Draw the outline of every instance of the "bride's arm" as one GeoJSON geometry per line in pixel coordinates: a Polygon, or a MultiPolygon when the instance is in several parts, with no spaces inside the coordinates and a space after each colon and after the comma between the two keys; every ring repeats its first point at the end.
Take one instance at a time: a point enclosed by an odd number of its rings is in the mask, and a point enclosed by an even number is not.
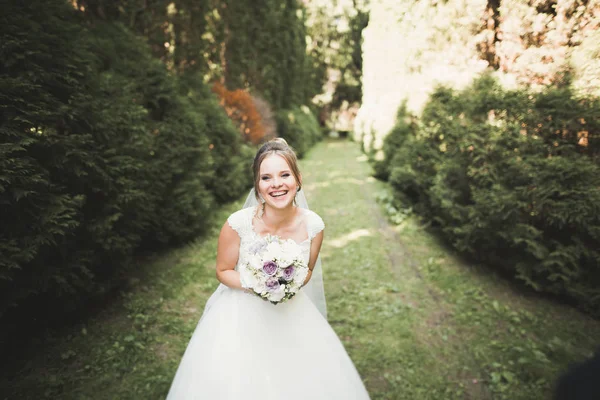
{"type": "Polygon", "coordinates": [[[317,258],[319,254],[324,236],[323,229],[318,233],[317,233],[311,241],[310,253],[308,266],[309,272],[305,280],[303,285],[306,285],[310,280],[312,276],[312,272],[315,266],[317,258]]]}
{"type": "Polygon", "coordinates": [[[225,285],[231,288],[239,289],[243,289],[241,285],[239,272],[235,270],[239,255],[240,238],[237,232],[226,222],[221,230],[218,241],[216,265],[216,275],[218,280],[225,285]]]}

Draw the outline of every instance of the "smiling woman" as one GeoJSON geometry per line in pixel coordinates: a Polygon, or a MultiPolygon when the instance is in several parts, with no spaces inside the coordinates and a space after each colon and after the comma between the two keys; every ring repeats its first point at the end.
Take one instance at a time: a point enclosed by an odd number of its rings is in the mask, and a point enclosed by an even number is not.
{"type": "Polygon", "coordinates": [[[270,202],[274,199],[278,200],[278,206],[285,206],[289,201],[289,199],[294,197],[300,188],[299,183],[295,176],[291,173],[288,164],[282,156],[275,154],[265,158],[260,167],[260,176],[258,192],[261,197],[269,202],[270,205],[275,206],[275,203],[270,202]]]}
{"type": "Polygon", "coordinates": [[[255,196],[259,204],[242,209],[232,214],[224,225],[219,238],[217,254],[217,277],[222,284],[208,301],[203,315],[189,343],[169,392],[168,399],[216,398],[221,399],[323,399],[369,399],[368,394],[353,364],[339,339],[307,292],[308,287],[302,289],[287,301],[275,305],[261,299],[287,283],[284,276],[280,281],[274,275],[278,268],[291,270],[290,260],[274,265],[277,260],[269,258],[263,265],[261,261],[255,270],[267,273],[269,282],[258,297],[254,293],[257,288],[240,277],[240,270],[244,275],[260,256],[257,250],[265,246],[263,235],[277,240],[292,239],[296,244],[288,243],[289,251],[283,251],[282,259],[292,257],[295,262],[309,267],[306,277],[299,278],[306,284],[311,280],[323,238],[324,222],[315,212],[297,207],[294,200],[301,187],[301,177],[294,152],[283,139],[267,142],[258,152],[254,160],[255,196]],[[290,376],[295,381],[290,386],[290,376]]]}
{"type": "Polygon", "coordinates": [[[278,138],[267,143],[260,149],[255,158],[253,168],[255,175],[255,192],[257,199],[261,204],[253,225],[254,229],[259,236],[270,234],[292,239],[298,243],[306,240],[306,231],[305,216],[301,209],[297,207],[296,197],[301,188],[302,180],[296,156],[293,150],[289,147],[284,139],[278,138]],[[265,217],[265,211],[268,207],[273,211],[265,217]]]}
{"type": "Polygon", "coordinates": [[[284,139],[278,138],[265,144],[257,153],[253,163],[254,181],[255,192],[258,200],[263,201],[268,197],[267,194],[271,197],[281,196],[283,193],[272,193],[279,189],[282,191],[289,191],[290,185],[294,190],[293,196],[295,196],[297,191],[301,190],[302,184],[302,178],[299,169],[296,155],[284,139]]]}

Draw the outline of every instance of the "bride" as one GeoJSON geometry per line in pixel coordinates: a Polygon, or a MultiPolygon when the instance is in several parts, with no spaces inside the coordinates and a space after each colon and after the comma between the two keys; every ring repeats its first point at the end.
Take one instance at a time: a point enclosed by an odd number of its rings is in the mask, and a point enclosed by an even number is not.
{"type": "Polygon", "coordinates": [[[301,189],[302,181],[295,154],[283,139],[275,139],[264,144],[256,154],[253,165],[254,184],[244,208],[232,214],[222,228],[218,241],[217,260],[217,277],[221,284],[206,304],[204,312],[191,338],[166,399],[190,399],[223,400],[227,399],[270,400],[290,399],[333,400],[369,399],[367,392],[353,364],[335,333],[327,322],[319,255],[323,237],[324,223],[318,215],[308,209],[301,189]],[[274,305],[249,292],[238,271],[249,251],[249,247],[268,234],[293,240],[301,246],[303,256],[310,270],[303,287],[298,294],[285,303],[274,305]]]}

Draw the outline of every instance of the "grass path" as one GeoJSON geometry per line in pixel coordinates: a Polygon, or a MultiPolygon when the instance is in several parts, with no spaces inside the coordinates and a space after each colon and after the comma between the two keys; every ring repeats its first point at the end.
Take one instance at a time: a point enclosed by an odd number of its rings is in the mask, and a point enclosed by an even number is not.
{"type": "MultiPolygon", "coordinates": [[[[600,336],[600,323],[570,309],[515,288],[489,271],[462,260],[423,228],[415,217],[409,216],[398,225],[389,224],[384,214],[387,206],[377,203],[377,198],[385,197],[386,185],[371,178],[369,165],[354,142],[332,141],[319,144],[301,163],[309,204],[326,222],[326,237],[322,251],[330,323],[342,340],[362,376],[373,399],[547,399],[556,374],[569,363],[590,355],[600,336]]],[[[225,218],[242,204],[240,200],[219,211],[211,231],[197,242],[147,260],[118,300],[84,323],[60,333],[47,333],[44,342],[25,353],[26,362],[5,374],[0,381],[0,399],[163,399],[207,298],[217,286],[214,270],[217,234],[225,218]]]]}

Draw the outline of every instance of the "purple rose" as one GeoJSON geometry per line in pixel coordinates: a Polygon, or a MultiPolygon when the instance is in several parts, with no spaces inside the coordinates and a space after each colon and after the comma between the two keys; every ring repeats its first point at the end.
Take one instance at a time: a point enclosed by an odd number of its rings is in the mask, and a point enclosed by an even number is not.
{"type": "Polygon", "coordinates": [[[279,290],[280,285],[279,281],[275,278],[270,278],[266,281],[265,285],[268,291],[276,291],[278,288],[279,290]]]}
{"type": "Polygon", "coordinates": [[[275,274],[277,271],[278,267],[276,263],[272,261],[268,261],[263,264],[263,271],[266,275],[271,276],[275,275],[275,274]]]}
{"type": "Polygon", "coordinates": [[[295,268],[292,264],[284,269],[283,270],[283,275],[282,275],[284,280],[289,282],[290,281],[293,279],[295,272],[295,268]]]}

